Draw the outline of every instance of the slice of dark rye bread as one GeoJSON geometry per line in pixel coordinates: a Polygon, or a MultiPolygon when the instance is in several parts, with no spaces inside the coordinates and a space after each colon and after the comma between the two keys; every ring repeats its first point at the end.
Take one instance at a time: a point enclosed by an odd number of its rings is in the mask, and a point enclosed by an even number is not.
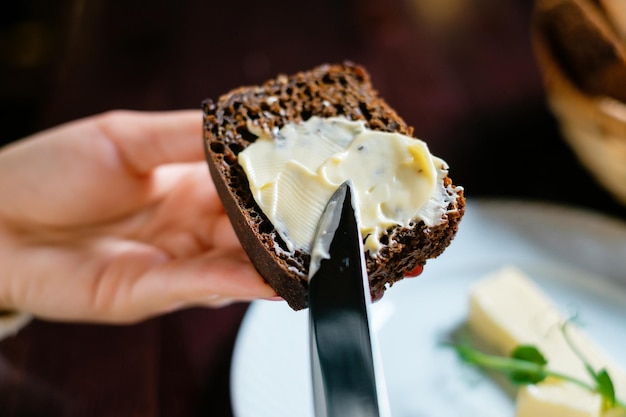
{"type": "MultiPolygon", "coordinates": [[[[204,142],[210,172],[220,197],[243,247],[260,274],[279,295],[284,298],[292,309],[299,310],[307,307],[307,297],[309,254],[299,251],[290,254],[285,244],[253,198],[245,172],[238,162],[237,155],[257,138],[246,127],[249,122],[271,131],[288,123],[305,121],[312,116],[326,117],[343,116],[353,120],[363,120],[370,129],[412,135],[413,131],[379,95],[372,87],[368,73],[361,66],[348,62],[340,64],[318,66],[310,71],[300,72],[291,76],[281,75],[258,86],[241,87],[221,96],[216,102],[208,98],[202,104],[204,115],[204,142]]],[[[438,257],[454,238],[465,209],[465,200],[462,187],[455,187],[447,176],[444,181],[451,196],[456,189],[457,197],[449,205],[440,225],[428,227],[420,220],[406,228],[395,227],[387,231],[381,240],[385,245],[375,258],[366,253],[366,261],[372,297],[379,298],[388,286],[401,279],[418,265],[424,265],[428,259],[438,257]]]]}

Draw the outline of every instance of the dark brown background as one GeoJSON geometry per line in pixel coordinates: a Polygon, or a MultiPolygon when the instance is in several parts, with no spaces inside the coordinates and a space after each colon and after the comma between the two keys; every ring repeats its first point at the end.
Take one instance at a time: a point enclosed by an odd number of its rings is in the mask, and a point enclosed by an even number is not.
{"type": "MultiPolygon", "coordinates": [[[[28,0],[3,4],[0,20],[0,142],[7,143],[56,124],[111,109],[162,110],[200,107],[203,98],[215,97],[239,85],[258,83],[278,73],[290,73],[324,63],[348,59],[366,66],[380,94],[414,127],[417,135],[428,142],[432,152],[449,162],[454,180],[465,187],[468,199],[489,197],[533,199],[580,207],[626,219],[626,209],[599,187],[577,161],[562,140],[553,117],[546,108],[542,84],[529,39],[531,0],[327,0],[303,2],[290,0],[250,1],[126,1],[28,0]]],[[[238,325],[248,305],[242,304],[219,310],[191,310],[168,315],[136,325],[119,327],[34,322],[19,335],[0,343],[0,416],[230,416],[228,377],[230,356],[238,325]]]]}

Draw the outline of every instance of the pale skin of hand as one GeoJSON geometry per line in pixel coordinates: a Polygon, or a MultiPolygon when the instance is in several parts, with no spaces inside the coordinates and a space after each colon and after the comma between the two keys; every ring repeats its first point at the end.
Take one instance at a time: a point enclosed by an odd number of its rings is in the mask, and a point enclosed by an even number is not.
{"type": "Polygon", "coordinates": [[[262,298],[277,299],[276,294],[257,273],[239,244],[210,178],[202,147],[202,116],[200,111],[185,110],[156,113],[115,111],[75,121],[37,134],[0,149],[0,308],[21,311],[49,320],[132,323],[160,314],[191,306],[219,307],[235,301],[247,301],[262,298]]]}

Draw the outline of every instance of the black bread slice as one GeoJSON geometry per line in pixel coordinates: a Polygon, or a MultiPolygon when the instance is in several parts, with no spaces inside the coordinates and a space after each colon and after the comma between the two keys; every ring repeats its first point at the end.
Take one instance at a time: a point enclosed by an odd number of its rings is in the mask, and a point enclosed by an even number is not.
{"type": "MultiPolygon", "coordinates": [[[[259,86],[240,87],[222,96],[215,102],[209,99],[203,101],[205,150],[210,171],[218,192],[242,245],[260,274],[295,311],[307,307],[307,278],[310,255],[300,251],[289,253],[285,244],[253,198],[245,172],[237,161],[237,155],[257,138],[246,127],[249,122],[271,131],[288,123],[304,121],[315,115],[321,117],[343,116],[353,120],[364,120],[370,129],[399,133],[411,136],[413,131],[377,93],[372,87],[368,73],[362,67],[349,62],[321,66],[289,76],[282,75],[259,86]]],[[[428,228],[421,220],[407,228],[398,227],[387,231],[380,241],[386,245],[374,259],[366,252],[366,261],[372,296],[378,299],[388,286],[401,279],[418,265],[424,265],[428,259],[438,257],[453,239],[465,209],[465,200],[462,188],[453,186],[450,178],[446,177],[444,182],[451,196],[456,193],[456,199],[450,203],[440,225],[428,228]]]]}

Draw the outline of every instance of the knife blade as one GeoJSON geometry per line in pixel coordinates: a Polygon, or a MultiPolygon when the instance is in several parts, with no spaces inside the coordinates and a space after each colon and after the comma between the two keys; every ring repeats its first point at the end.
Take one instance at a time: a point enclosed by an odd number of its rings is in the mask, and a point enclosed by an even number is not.
{"type": "Polygon", "coordinates": [[[330,199],[321,217],[313,244],[309,278],[309,311],[310,347],[314,408],[316,417],[379,417],[388,415],[386,392],[379,358],[375,353],[373,335],[371,330],[369,308],[371,300],[363,250],[363,245],[355,211],[355,199],[351,181],[342,184],[330,199]]]}

